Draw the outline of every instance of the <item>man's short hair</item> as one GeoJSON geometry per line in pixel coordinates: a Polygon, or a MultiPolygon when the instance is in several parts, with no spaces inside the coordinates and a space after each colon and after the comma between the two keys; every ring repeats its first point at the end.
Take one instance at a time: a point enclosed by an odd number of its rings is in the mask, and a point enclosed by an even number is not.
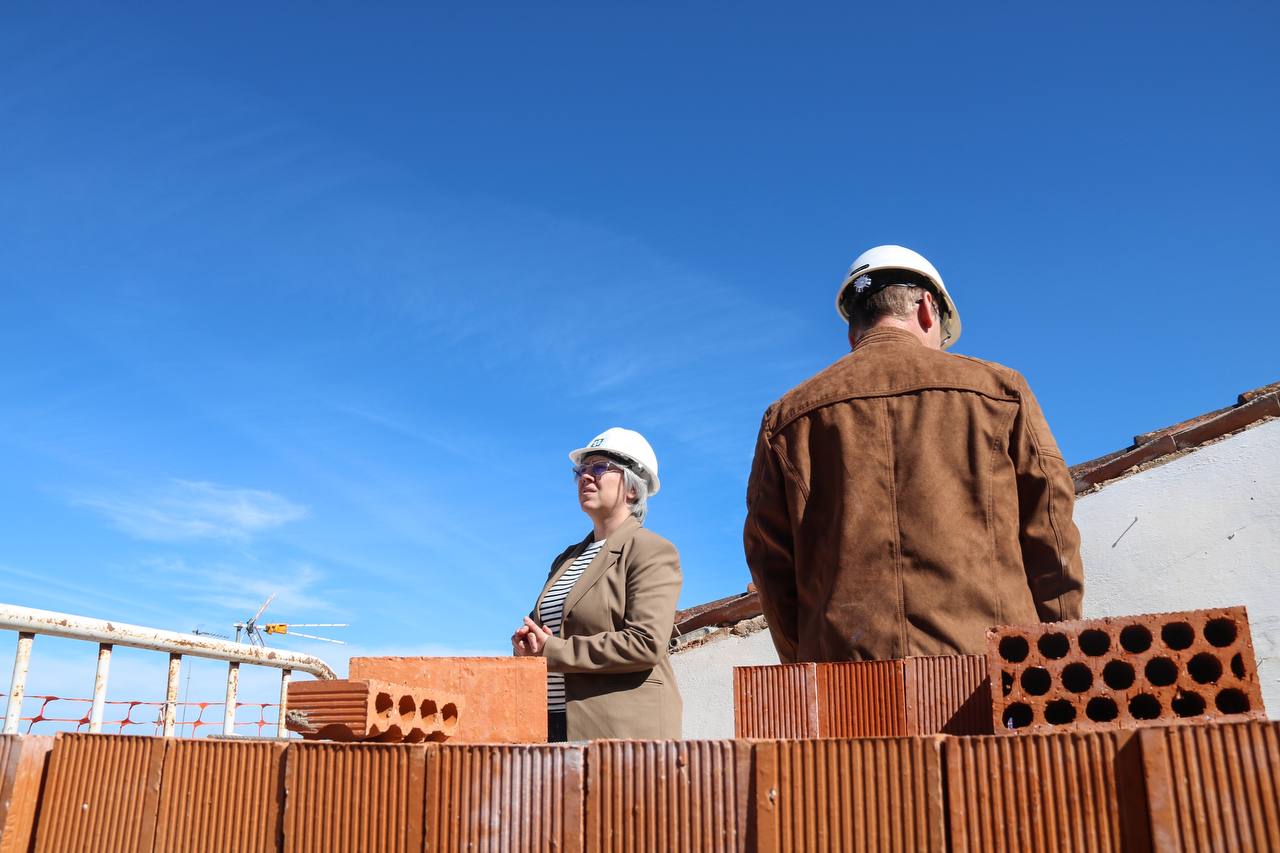
{"type": "Polygon", "coordinates": [[[926,288],[915,286],[887,286],[865,297],[859,296],[850,287],[845,306],[851,329],[864,330],[870,328],[875,322],[884,317],[903,319],[909,318],[924,295],[929,292],[926,288]]]}

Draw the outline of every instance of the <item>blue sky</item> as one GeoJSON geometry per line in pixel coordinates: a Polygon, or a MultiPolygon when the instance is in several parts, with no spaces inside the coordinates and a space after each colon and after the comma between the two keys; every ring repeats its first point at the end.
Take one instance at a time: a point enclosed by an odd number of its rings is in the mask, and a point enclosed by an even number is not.
{"type": "MultiPolygon", "coordinates": [[[[685,567],[684,607],[743,590],[748,579],[740,544],[744,486],[759,418],[768,402],[848,349],[831,301],[844,269],[863,248],[890,241],[917,248],[940,267],[965,321],[958,351],[1006,363],[1027,374],[1071,463],[1121,448],[1135,434],[1231,403],[1239,391],[1280,379],[1273,332],[1280,124],[1275,4],[976,5],[524,4],[470,5],[223,4],[206,14],[170,7],[9,7],[0,17],[0,504],[0,600],[175,629],[224,629],[278,590],[270,615],[282,620],[351,622],[345,635],[358,653],[502,652],[556,553],[588,529],[575,501],[565,453],[609,425],[640,429],[658,450],[664,482],[648,523],[679,546],[685,567]]],[[[292,641],[343,666],[348,650],[292,641]]]]}

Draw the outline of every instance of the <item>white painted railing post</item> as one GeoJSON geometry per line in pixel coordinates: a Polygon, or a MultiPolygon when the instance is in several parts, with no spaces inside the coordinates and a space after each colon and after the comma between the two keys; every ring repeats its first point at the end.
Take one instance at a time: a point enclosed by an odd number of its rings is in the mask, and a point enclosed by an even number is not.
{"type": "Polygon", "coordinates": [[[277,737],[284,738],[288,736],[286,725],[287,703],[287,696],[288,688],[291,678],[291,670],[287,669],[283,669],[281,673],[281,681],[279,701],[279,714],[277,728],[277,737]]]}
{"type": "Polygon", "coordinates": [[[169,655],[166,696],[163,719],[163,736],[172,737],[175,729],[182,657],[180,653],[170,653],[169,655]]]}
{"type": "Polygon", "coordinates": [[[99,648],[89,726],[89,733],[94,734],[100,733],[102,725],[112,649],[112,645],[107,643],[100,643],[99,648]]]}
{"type": "Polygon", "coordinates": [[[234,735],[234,724],[238,689],[239,669],[240,663],[232,661],[228,665],[226,692],[226,702],[224,712],[223,735],[234,735]]]}
{"type": "Polygon", "coordinates": [[[17,734],[22,702],[24,697],[26,679],[34,637],[33,632],[19,632],[13,672],[3,730],[3,734],[17,734]]]}

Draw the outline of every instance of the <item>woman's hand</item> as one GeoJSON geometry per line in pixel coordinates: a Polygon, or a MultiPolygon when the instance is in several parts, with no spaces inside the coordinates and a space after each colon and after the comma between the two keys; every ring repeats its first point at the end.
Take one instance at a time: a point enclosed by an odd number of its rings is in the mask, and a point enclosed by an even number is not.
{"type": "Polygon", "coordinates": [[[542,656],[546,640],[551,636],[551,632],[543,626],[539,625],[526,616],[524,620],[525,624],[516,630],[511,639],[514,656],[542,656]]]}

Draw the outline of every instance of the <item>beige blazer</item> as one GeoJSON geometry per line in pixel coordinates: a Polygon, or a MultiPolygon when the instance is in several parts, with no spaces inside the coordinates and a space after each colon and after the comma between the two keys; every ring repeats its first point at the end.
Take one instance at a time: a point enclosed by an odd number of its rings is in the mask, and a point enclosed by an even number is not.
{"type": "MultiPolygon", "coordinates": [[[[609,538],[572,588],[565,601],[560,634],[547,640],[544,653],[549,671],[565,673],[568,738],[572,740],[604,738],[671,739],[681,737],[682,702],[667,653],[682,578],[677,549],[668,541],[630,519],[609,538]]],[[[531,615],[536,620],[542,597],[594,538],[589,535],[557,556],[531,615]]]]}

